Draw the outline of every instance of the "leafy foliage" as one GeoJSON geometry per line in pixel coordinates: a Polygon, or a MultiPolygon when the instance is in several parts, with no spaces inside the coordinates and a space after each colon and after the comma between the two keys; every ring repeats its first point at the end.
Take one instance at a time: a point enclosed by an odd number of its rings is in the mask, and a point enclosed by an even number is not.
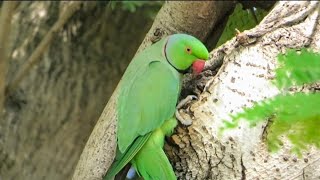
{"type": "Polygon", "coordinates": [[[117,3],[121,3],[122,8],[123,10],[127,10],[131,12],[135,12],[137,8],[138,8],[145,4],[146,3],[148,2],[144,1],[111,1],[110,4],[111,8],[114,9],[116,7],[117,3]]]}
{"type": "MultiPolygon", "coordinates": [[[[225,127],[222,129],[228,129],[237,127],[240,120],[244,119],[248,121],[251,126],[255,126],[255,124],[264,120],[269,117],[272,122],[268,129],[267,142],[269,150],[276,151],[281,147],[282,143],[281,138],[285,135],[289,139],[293,146],[292,151],[301,156],[301,150],[306,150],[309,146],[313,145],[320,149],[320,92],[308,93],[299,92],[292,94],[284,92],[274,97],[264,101],[255,103],[252,108],[247,108],[242,112],[232,116],[232,122],[225,121],[225,127]]],[[[276,75],[275,84],[279,87],[288,87],[292,85],[300,85],[307,83],[316,82],[320,80],[320,54],[310,52],[305,49],[303,49],[300,54],[293,50],[288,51],[287,55],[279,55],[278,59],[280,66],[276,71],[276,75]]]]}
{"type": "Polygon", "coordinates": [[[235,8],[233,12],[229,17],[225,28],[216,46],[218,47],[219,46],[229,40],[233,37],[235,36],[235,31],[236,27],[241,32],[245,30],[250,29],[256,26],[263,18],[268,12],[264,10],[256,7],[254,11],[243,9],[242,3],[238,3],[235,8]]]}
{"type": "Polygon", "coordinates": [[[286,55],[279,55],[278,60],[280,64],[280,68],[276,69],[276,76],[279,78],[276,78],[275,85],[279,88],[285,88],[289,87],[293,85],[301,85],[305,83],[313,83],[320,80],[320,54],[315,53],[307,51],[306,49],[302,49],[300,54],[293,50],[289,50],[286,55]]]}
{"type": "Polygon", "coordinates": [[[109,7],[111,7],[111,9],[115,9],[117,7],[121,7],[121,9],[125,11],[129,11],[132,13],[136,12],[138,9],[144,6],[148,6],[149,7],[145,9],[146,13],[147,16],[153,19],[161,6],[162,6],[163,2],[164,1],[111,1],[107,3],[109,3],[109,7]]]}

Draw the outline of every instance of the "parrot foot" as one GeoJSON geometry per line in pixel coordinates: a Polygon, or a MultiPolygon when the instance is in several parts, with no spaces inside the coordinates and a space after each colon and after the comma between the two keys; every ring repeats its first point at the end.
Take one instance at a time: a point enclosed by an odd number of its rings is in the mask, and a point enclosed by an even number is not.
{"type": "Polygon", "coordinates": [[[197,96],[193,95],[188,95],[187,97],[179,102],[176,108],[179,109],[185,105],[193,100],[197,100],[199,98],[197,96]]]}
{"type": "Polygon", "coordinates": [[[176,110],[175,115],[178,120],[184,125],[186,126],[190,126],[192,124],[192,120],[190,119],[186,119],[183,117],[182,116],[180,111],[178,110],[176,110]]]}
{"type": "MultiPolygon", "coordinates": [[[[192,120],[189,118],[185,118],[182,116],[182,110],[180,110],[183,106],[187,104],[193,100],[197,100],[198,99],[197,96],[192,95],[188,95],[187,97],[179,102],[176,108],[176,110],[175,115],[178,120],[184,125],[188,126],[192,124],[192,120]]],[[[183,113],[183,114],[187,114],[185,113],[183,113]]]]}

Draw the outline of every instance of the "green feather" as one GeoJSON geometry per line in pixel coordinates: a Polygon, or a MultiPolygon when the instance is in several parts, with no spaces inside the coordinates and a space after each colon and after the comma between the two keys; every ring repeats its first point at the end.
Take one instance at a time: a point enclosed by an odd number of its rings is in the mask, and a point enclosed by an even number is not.
{"type": "Polygon", "coordinates": [[[165,122],[162,126],[154,131],[151,136],[145,144],[136,155],[132,161],[133,166],[137,169],[138,173],[144,177],[144,180],[177,180],[172,167],[162,148],[163,148],[165,135],[170,135],[177,124],[177,120],[175,118],[171,118],[165,122]]]}
{"type": "Polygon", "coordinates": [[[134,57],[127,69],[119,85],[119,90],[117,105],[118,129],[117,131],[118,149],[116,160],[109,169],[104,179],[108,180],[112,179],[130,160],[139,174],[143,176],[145,180],[158,179],[175,180],[176,177],[168,159],[162,149],[164,142],[164,136],[172,133],[174,128],[177,124],[176,118],[173,118],[177,101],[181,90],[181,76],[177,70],[183,70],[189,67],[198,59],[208,59],[208,52],[204,45],[198,40],[191,36],[183,34],[177,34],[163,39],[149,47],[134,57]],[[190,48],[193,50],[187,52],[185,48],[190,48]]]}
{"type": "Polygon", "coordinates": [[[143,53],[133,60],[141,62],[139,66],[133,68],[129,67],[122,81],[119,97],[118,110],[118,115],[119,119],[118,124],[118,146],[120,151],[124,152],[137,137],[152,131],[158,127],[160,127],[163,122],[173,116],[180,89],[180,75],[166,60],[161,53],[161,48],[156,45],[151,48],[145,52],[154,54],[152,61],[147,59],[148,54],[143,53]],[[130,73],[135,70],[134,74],[130,73]]]}
{"type": "Polygon", "coordinates": [[[116,160],[109,169],[109,170],[105,179],[112,179],[136,154],[143,146],[150,136],[152,131],[161,126],[164,121],[172,117],[175,111],[176,104],[180,90],[180,74],[167,62],[162,53],[161,49],[164,45],[165,40],[162,40],[144,51],[135,58],[126,71],[122,79],[118,102],[117,106],[118,108],[118,148],[121,154],[118,153],[116,160]],[[149,60],[148,57],[151,57],[155,60],[149,60]]]}
{"type": "Polygon", "coordinates": [[[112,180],[116,174],[120,172],[123,167],[130,162],[132,158],[136,155],[141,148],[147,141],[150,137],[152,133],[148,133],[147,135],[141,136],[135,140],[133,144],[130,146],[126,152],[121,154],[122,153],[117,154],[116,160],[109,169],[108,173],[107,174],[104,178],[104,180],[112,180]]]}

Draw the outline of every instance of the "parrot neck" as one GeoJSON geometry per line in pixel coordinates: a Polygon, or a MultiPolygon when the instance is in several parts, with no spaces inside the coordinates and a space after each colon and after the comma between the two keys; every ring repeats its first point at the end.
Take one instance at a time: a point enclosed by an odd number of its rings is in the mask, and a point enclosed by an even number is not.
{"type": "Polygon", "coordinates": [[[170,38],[169,36],[166,41],[163,50],[164,48],[164,54],[167,61],[175,70],[182,74],[184,74],[188,72],[188,69],[184,70],[180,70],[175,67],[171,62],[168,57],[167,52],[167,45],[169,41],[169,37],[170,38]]]}

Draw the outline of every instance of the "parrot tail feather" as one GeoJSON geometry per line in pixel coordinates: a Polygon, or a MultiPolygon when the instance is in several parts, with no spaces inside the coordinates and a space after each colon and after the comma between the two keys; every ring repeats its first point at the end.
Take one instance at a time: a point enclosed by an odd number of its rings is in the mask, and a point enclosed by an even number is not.
{"type": "Polygon", "coordinates": [[[167,157],[162,148],[158,146],[153,146],[155,147],[142,148],[132,161],[133,165],[138,172],[138,174],[142,176],[145,180],[175,180],[177,179],[174,172],[172,167],[167,157]]]}
{"type": "Polygon", "coordinates": [[[146,134],[146,135],[138,137],[130,147],[122,154],[118,157],[117,158],[113,164],[112,164],[104,178],[104,180],[110,180],[114,179],[114,176],[120,172],[122,168],[124,168],[126,164],[128,164],[132,159],[139,151],[151,136],[151,133],[146,134]]]}

